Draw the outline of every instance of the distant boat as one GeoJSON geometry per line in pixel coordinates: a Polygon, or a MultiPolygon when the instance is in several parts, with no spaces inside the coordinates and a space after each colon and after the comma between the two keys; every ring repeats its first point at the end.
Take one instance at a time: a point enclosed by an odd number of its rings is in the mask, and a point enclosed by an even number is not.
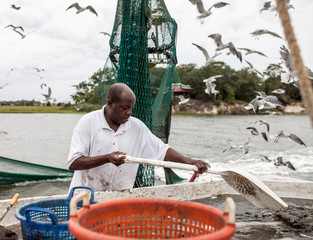
{"type": "Polygon", "coordinates": [[[9,185],[17,183],[25,182],[30,181],[36,181],[49,180],[61,178],[68,178],[73,176],[73,172],[66,169],[59,168],[53,167],[21,161],[8,158],[0,156],[0,165],[1,169],[0,174],[0,185],[9,185]]]}

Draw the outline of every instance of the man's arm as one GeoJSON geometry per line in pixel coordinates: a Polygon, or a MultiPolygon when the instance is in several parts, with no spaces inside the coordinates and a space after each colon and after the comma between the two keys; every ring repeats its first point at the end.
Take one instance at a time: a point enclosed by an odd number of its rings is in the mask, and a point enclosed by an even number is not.
{"type": "Polygon", "coordinates": [[[78,170],[82,170],[89,169],[100,166],[101,165],[109,163],[113,163],[114,165],[118,166],[124,163],[125,153],[119,152],[113,152],[113,153],[92,157],[90,157],[82,156],[78,158],[70,165],[69,170],[73,171],[78,170]]]}
{"type": "Polygon", "coordinates": [[[165,156],[165,161],[170,161],[175,162],[188,164],[195,165],[198,169],[200,174],[204,173],[210,165],[207,163],[201,160],[194,160],[190,158],[184,156],[179,153],[173,149],[172,148],[168,148],[168,149],[165,156]]]}

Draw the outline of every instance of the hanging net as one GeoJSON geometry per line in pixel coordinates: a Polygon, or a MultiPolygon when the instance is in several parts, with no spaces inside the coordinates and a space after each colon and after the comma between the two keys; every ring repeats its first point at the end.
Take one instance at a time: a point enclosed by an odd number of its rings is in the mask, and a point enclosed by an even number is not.
{"type": "MultiPolygon", "coordinates": [[[[102,98],[104,104],[106,100],[106,92],[109,86],[116,82],[125,83],[132,89],[136,96],[136,103],[133,109],[132,115],[142,120],[151,131],[167,143],[169,135],[171,116],[172,92],[172,82],[179,82],[179,78],[175,70],[177,61],[176,56],[176,36],[177,26],[175,21],[171,17],[163,0],[118,0],[117,5],[115,20],[110,40],[110,52],[109,57],[103,69],[99,84],[99,88],[102,98]],[[154,72],[160,72],[156,77],[150,78],[154,72]]],[[[143,165],[139,165],[135,187],[153,186],[155,178],[154,167],[149,165],[143,165]]]]}

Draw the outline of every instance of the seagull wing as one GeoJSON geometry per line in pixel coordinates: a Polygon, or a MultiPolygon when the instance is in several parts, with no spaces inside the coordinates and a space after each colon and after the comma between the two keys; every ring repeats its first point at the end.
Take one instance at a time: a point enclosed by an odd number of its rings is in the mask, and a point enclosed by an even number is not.
{"type": "Polygon", "coordinates": [[[214,39],[215,42],[217,46],[218,47],[222,45],[223,45],[222,40],[221,41],[222,37],[221,34],[212,34],[207,37],[214,39]]]}
{"type": "Polygon", "coordinates": [[[97,12],[95,10],[92,6],[88,5],[90,6],[88,6],[85,8],[89,10],[97,16],[98,16],[97,12]]]}
{"type": "Polygon", "coordinates": [[[0,89],[1,89],[9,84],[7,83],[5,84],[1,86],[0,85],[0,89]]]}
{"type": "Polygon", "coordinates": [[[48,89],[48,95],[47,93],[48,98],[50,98],[52,93],[52,91],[50,87],[48,89]]]}
{"type": "Polygon", "coordinates": [[[40,86],[42,90],[43,86],[47,87],[48,86],[44,83],[43,82],[40,86]]]}
{"type": "Polygon", "coordinates": [[[258,111],[258,100],[259,99],[255,98],[253,100],[249,102],[249,106],[250,104],[252,108],[255,113],[259,112],[258,111]]]}
{"type": "Polygon", "coordinates": [[[249,150],[250,138],[248,138],[243,145],[242,148],[244,152],[244,154],[247,154],[249,150]]]}
{"type": "Polygon", "coordinates": [[[74,7],[75,8],[78,10],[81,10],[82,9],[79,5],[78,3],[75,3],[71,5],[65,10],[67,11],[69,9],[74,7]]]}
{"type": "Polygon", "coordinates": [[[268,10],[271,6],[271,1],[267,1],[269,2],[265,2],[262,9],[260,9],[260,13],[262,13],[263,10],[268,10]]]}
{"type": "Polygon", "coordinates": [[[275,135],[274,143],[278,143],[279,138],[284,137],[286,137],[285,132],[282,130],[276,134],[275,135]]]}
{"type": "Polygon", "coordinates": [[[268,122],[261,120],[257,121],[261,124],[267,125],[266,126],[267,130],[268,133],[270,129],[270,126],[268,122]]]}
{"type": "Polygon", "coordinates": [[[214,8],[219,8],[223,7],[227,5],[229,5],[229,3],[223,2],[218,2],[214,4],[209,8],[209,12],[212,8],[216,7],[214,8]]]}
{"type": "Polygon", "coordinates": [[[191,43],[198,48],[198,49],[202,51],[205,57],[206,61],[210,60],[210,57],[206,49],[194,43],[191,43]]]}
{"type": "Polygon", "coordinates": [[[269,162],[273,161],[271,160],[266,156],[264,155],[259,155],[263,158],[260,159],[264,161],[265,160],[269,162]]]}
{"type": "Polygon", "coordinates": [[[265,57],[268,57],[263,53],[259,51],[253,50],[252,50],[252,53],[255,53],[265,57]]]}
{"type": "Polygon", "coordinates": [[[242,62],[242,57],[241,53],[237,51],[237,50],[232,42],[229,42],[228,45],[228,47],[231,53],[234,55],[242,62]]]}
{"type": "Polygon", "coordinates": [[[264,34],[264,32],[263,31],[259,29],[260,30],[256,30],[250,33],[252,36],[258,36],[262,34],[264,34]]]}
{"type": "Polygon", "coordinates": [[[27,36],[18,31],[14,29],[13,30],[19,34],[20,36],[21,34],[22,39],[26,37],[27,36]]]}
{"type": "Polygon", "coordinates": [[[265,132],[261,132],[261,134],[264,139],[264,140],[268,142],[268,138],[265,132]]]}
{"type": "Polygon", "coordinates": [[[251,69],[253,69],[253,66],[249,61],[245,60],[247,64],[248,64],[251,69]]]}
{"type": "Polygon", "coordinates": [[[292,63],[289,51],[284,45],[281,47],[280,48],[280,53],[281,57],[284,61],[286,66],[291,73],[294,69],[292,65],[292,63]]]}
{"type": "Polygon", "coordinates": [[[267,33],[273,36],[279,38],[283,38],[281,36],[271,31],[266,30],[268,31],[265,33],[267,33]]]}
{"type": "Polygon", "coordinates": [[[252,51],[252,50],[247,48],[238,48],[238,49],[246,51],[246,55],[247,55],[253,52],[252,51]]]}
{"type": "Polygon", "coordinates": [[[111,35],[109,33],[103,32],[98,33],[101,34],[101,33],[105,35],[108,35],[110,38],[111,35]]]}
{"type": "Polygon", "coordinates": [[[11,24],[7,25],[5,28],[11,27],[14,28],[16,27],[11,24]]]}
{"type": "Polygon", "coordinates": [[[258,130],[254,127],[248,127],[245,129],[251,130],[251,134],[254,135],[259,135],[259,134],[258,130]]]}
{"type": "Polygon", "coordinates": [[[303,145],[307,147],[306,145],[299,137],[294,134],[290,134],[289,137],[289,138],[297,143],[300,143],[298,144],[303,145]]]}
{"type": "Polygon", "coordinates": [[[293,170],[296,170],[294,166],[292,165],[290,161],[286,161],[285,163],[287,167],[293,170]]]}
{"type": "Polygon", "coordinates": [[[269,95],[264,98],[265,101],[273,104],[277,106],[281,106],[282,104],[282,103],[277,97],[272,95],[269,95]]]}
{"type": "Polygon", "coordinates": [[[196,5],[199,13],[203,13],[206,12],[206,11],[203,4],[202,0],[188,0],[194,5],[196,5]]]}

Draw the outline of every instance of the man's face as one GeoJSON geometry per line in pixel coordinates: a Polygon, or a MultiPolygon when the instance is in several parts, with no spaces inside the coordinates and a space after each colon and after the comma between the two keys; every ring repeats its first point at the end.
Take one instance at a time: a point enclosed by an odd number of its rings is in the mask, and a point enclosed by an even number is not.
{"type": "Polygon", "coordinates": [[[133,108],[135,104],[135,100],[133,96],[126,96],[123,94],[120,99],[120,101],[113,102],[113,101],[108,102],[111,112],[110,117],[113,122],[119,125],[127,122],[132,113],[132,108],[133,108]]]}

